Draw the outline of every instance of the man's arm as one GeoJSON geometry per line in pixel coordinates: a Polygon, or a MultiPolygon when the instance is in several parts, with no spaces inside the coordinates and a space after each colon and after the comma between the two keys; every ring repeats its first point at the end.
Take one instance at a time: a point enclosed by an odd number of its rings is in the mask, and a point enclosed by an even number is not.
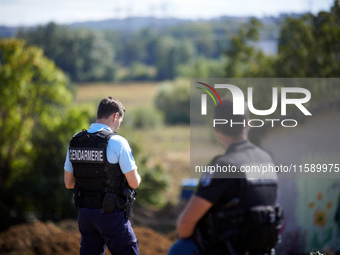
{"type": "Polygon", "coordinates": [[[68,189],[73,189],[75,185],[75,178],[73,174],[74,173],[69,172],[65,170],[64,173],[64,177],[65,187],[68,189]]]}
{"type": "Polygon", "coordinates": [[[180,216],[178,221],[177,224],[177,229],[178,237],[182,239],[182,238],[186,238],[190,237],[193,233],[196,225],[198,222],[206,213],[212,206],[213,204],[207,200],[199,197],[199,196],[194,195],[190,200],[187,205],[186,207],[180,216]]]}
{"type": "Polygon", "coordinates": [[[136,169],[133,170],[126,173],[125,172],[125,176],[130,187],[130,188],[134,189],[138,188],[141,182],[141,178],[139,174],[136,169]]]}

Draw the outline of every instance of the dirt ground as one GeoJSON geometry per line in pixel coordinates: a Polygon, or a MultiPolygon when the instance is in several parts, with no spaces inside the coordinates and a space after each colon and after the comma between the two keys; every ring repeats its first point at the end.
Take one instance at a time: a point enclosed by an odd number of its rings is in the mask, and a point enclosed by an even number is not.
{"type": "MultiPolygon", "coordinates": [[[[77,227],[77,222],[73,220],[66,220],[56,224],[51,222],[45,223],[39,221],[35,221],[31,223],[13,226],[0,234],[0,254],[7,255],[40,255],[44,254],[69,255],[79,254],[80,242],[80,234],[77,227]]],[[[156,255],[165,254],[173,242],[175,238],[173,233],[167,235],[161,234],[150,228],[133,225],[134,230],[139,242],[140,254],[145,255],[156,255]]],[[[110,254],[107,250],[106,255],[110,254]]]]}

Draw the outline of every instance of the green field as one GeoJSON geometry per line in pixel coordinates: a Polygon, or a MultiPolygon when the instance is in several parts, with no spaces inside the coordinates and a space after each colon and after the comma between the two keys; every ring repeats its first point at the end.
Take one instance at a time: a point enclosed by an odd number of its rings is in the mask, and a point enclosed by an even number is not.
{"type": "MultiPolygon", "coordinates": [[[[180,185],[181,179],[189,176],[190,154],[190,128],[188,125],[170,126],[165,125],[161,127],[142,129],[133,129],[131,136],[124,131],[124,120],[118,134],[120,130],[129,141],[136,139],[137,142],[142,143],[143,150],[142,154],[148,158],[148,164],[153,165],[161,165],[169,179],[170,187],[166,195],[171,202],[176,202],[180,189],[180,185]]],[[[76,103],[93,103],[98,104],[99,100],[107,96],[111,96],[120,100],[124,105],[126,109],[126,116],[128,116],[130,110],[140,107],[154,107],[154,101],[158,88],[163,84],[154,82],[156,83],[84,83],[76,85],[76,103]]]]}

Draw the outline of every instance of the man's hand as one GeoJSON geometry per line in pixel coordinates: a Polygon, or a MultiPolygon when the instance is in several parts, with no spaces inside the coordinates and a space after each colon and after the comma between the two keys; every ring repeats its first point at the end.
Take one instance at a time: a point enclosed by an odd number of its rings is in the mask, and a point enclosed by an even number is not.
{"type": "Polygon", "coordinates": [[[212,206],[213,204],[207,200],[206,200],[195,195],[190,199],[186,207],[180,216],[178,221],[177,224],[177,229],[178,237],[182,239],[183,238],[187,238],[191,236],[193,234],[195,227],[200,219],[201,219],[212,206]]]}

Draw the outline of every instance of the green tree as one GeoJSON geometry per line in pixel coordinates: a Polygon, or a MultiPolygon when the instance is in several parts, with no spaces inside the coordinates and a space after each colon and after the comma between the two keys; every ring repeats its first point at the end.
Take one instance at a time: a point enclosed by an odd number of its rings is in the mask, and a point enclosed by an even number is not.
{"type": "Polygon", "coordinates": [[[143,62],[146,57],[146,53],[145,46],[143,41],[140,41],[140,39],[137,35],[133,35],[126,38],[124,38],[124,41],[120,52],[119,53],[119,60],[121,64],[125,66],[129,66],[131,63],[138,62],[143,62]]]}
{"type": "Polygon", "coordinates": [[[155,49],[157,42],[157,33],[153,30],[149,28],[145,29],[144,29],[139,33],[140,37],[140,40],[144,43],[145,47],[146,54],[144,62],[148,65],[155,65],[156,62],[155,49]]]}
{"type": "Polygon", "coordinates": [[[286,77],[306,77],[310,64],[308,61],[309,56],[308,56],[311,52],[315,52],[315,46],[313,40],[313,33],[311,29],[310,22],[312,18],[312,15],[307,15],[299,19],[290,18],[288,17],[285,21],[281,31],[279,42],[279,58],[276,70],[279,76],[286,77]]]}
{"type": "Polygon", "coordinates": [[[19,156],[28,153],[32,150],[31,136],[37,116],[38,116],[51,108],[45,106],[55,104],[64,105],[70,103],[71,98],[71,94],[67,89],[67,80],[63,73],[55,67],[54,63],[43,56],[43,51],[35,47],[25,47],[25,41],[5,39],[0,42],[0,74],[1,88],[0,93],[1,103],[0,114],[1,118],[0,127],[0,141],[1,145],[0,164],[1,171],[0,178],[0,185],[4,185],[15,173],[10,170],[15,170],[28,163],[19,156]]]}
{"type": "Polygon", "coordinates": [[[122,78],[120,79],[129,81],[134,80],[143,81],[148,80],[152,80],[155,78],[156,72],[155,68],[153,67],[147,66],[144,64],[140,62],[133,62],[135,63],[131,63],[130,67],[126,68],[127,70],[127,74],[122,78]]]}
{"type": "Polygon", "coordinates": [[[56,68],[55,64],[44,56],[42,50],[34,46],[26,46],[25,41],[13,39],[5,39],[0,41],[0,142],[0,184],[1,188],[0,212],[2,216],[0,220],[1,229],[11,224],[25,221],[29,215],[43,219],[57,219],[63,216],[72,214],[71,208],[70,197],[63,184],[63,170],[62,162],[64,162],[68,139],[84,124],[89,116],[89,111],[85,108],[77,110],[70,106],[72,95],[68,87],[68,80],[61,70],[56,68]]]}
{"type": "Polygon", "coordinates": [[[223,77],[224,74],[225,58],[217,59],[209,59],[202,56],[199,56],[188,64],[178,66],[177,70],[180,77],[185,77],[189,79],[194,77],[197,78],[223,77]]]}
{"type": "Polygon", "coordinates": [[[249,43],[251,42],[255,42],[260,39],[259,30],[262,25],[257,19],[252,18],[249,23],[242,26],[239,30],[238,34],[232,36],[230,45],[229,49],[224,52],[224,54],[226,57],[225,77],[233,78],[256,77],[270,77],[275,76],[272,66],[275,61],[274,57],[265,56],[262,50],[257,49],[249,43]]]}
{"type": "Polygon", "coordinates": [[[279,40],[278,59],[276,66],[277,75],[281,77],[339,77],[340,73],[340,63],[339,59],[340,49],[339,43],[340,39],[340,11],[339,0],[336,0],[330,12],[321,12],[317,15],[307,14],[299,18],[287,18],[283,25],[279,40]]]}
{"type": "Polygon", "coordinates": [[[52,22],[44,26],[40,26],[36,29],[22,30],[18,32],[17,37],[25,39],[29,45],[36,45],[44,50],[44,54],[49,58],[55,61],[56,65],[69,75],[73,81],[94,81],[103,80],[110,81],[114,80],[116,67],[114,64],[114,52],[112,47],[105,39],[103,34],[99,32],[80,29],[73,30],[52,22]]]}
{"type": "Polygon", "coordinates": [[[155,104],[158,110],[164,113],[165,122],[168,124],[190,124],[190,87],[185,80],[178,79],[171,83],[166,83],[161,86],[156,96],[155,100],[155,104]]]}
{"type": "Polygon", "coordinates": [[[222,23],[218,22],[215,24],[211,21],[196,21],[194,22],[189,22],[181,24],[181,26],[175,26],[168,29],[167,33],[177,40],[190,40],[193,44],[198,55],[205,56],[203,57],[209,58],[218,57],[220,53],[216,40],[218,36],[219,31],[214,31],[218,28],[216,27],[222,23]]]}
{"type": "Polygon", "coordinates": [[[339,0],[335,0],[333,6],[329,12],[320,12],[316,15],[308,13],[297,18],[291,17],[287,17],[283,23],[279,38],[278,52],[278,56],[265,56],[261,50],[258,50],[249,43],[259,40],[259,30],[262,26],[256,19],[252,19],[249,23],[241,27],[237,35],[232,37],[230,47],[225,53],[227,60],[224,77],[234,77],[238,78],[245,77],[297,77],[301,78],[312,77],[339,77],[340,73],[340,63],[339,59],[340,49],[339,43],[340,39],[340,11],[339,0]]]}
{"type": "Polygon", "coordinates": [[[185,40],[175,41],[175,39],[171,37],[161,37],[157,42],[155,52],[156,58],[157,60],[155,64],[158,72],[156,77],[161,80],[174,79],[177,75],[177,67],[181,64],[185,64],[190,62],[193,58],[195,54],[195,49],[193,45],[189,40],[185,40]]]}

